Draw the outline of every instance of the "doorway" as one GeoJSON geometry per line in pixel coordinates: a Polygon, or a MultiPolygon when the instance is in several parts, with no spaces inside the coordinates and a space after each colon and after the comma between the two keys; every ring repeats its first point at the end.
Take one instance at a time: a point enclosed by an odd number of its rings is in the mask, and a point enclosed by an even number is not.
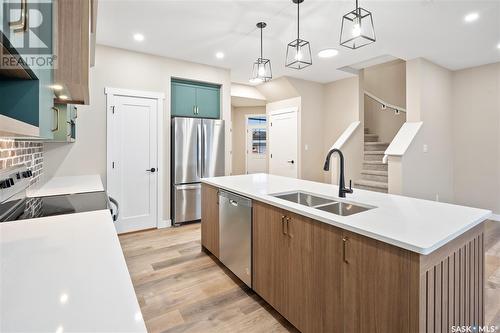
{"type": "Polygon", "coordinates": [[[106,88],[107,102],[107,190],[109,195],[117,200],[119,204],[119,215],[115,225],[118,233],[154,228],[158,227],[162,208],[162,188],[158,185],[162,183],[162,160],[163,100],[164,94],[117,89],[106,88]]]}
{"type": "Polygon", "coordinates": [[[269,119],[269,174],[278,175],[287,177],[298,178],[298,131],[297,116],[298,108],[294,107],[274,111],[270,114],[269,119]]]}
{"type": "Polygon", "coordinates": [[[264,115],[245,115],[246,132],[246,174],[261,173],[267,173],[267,117],[264,115]]]}

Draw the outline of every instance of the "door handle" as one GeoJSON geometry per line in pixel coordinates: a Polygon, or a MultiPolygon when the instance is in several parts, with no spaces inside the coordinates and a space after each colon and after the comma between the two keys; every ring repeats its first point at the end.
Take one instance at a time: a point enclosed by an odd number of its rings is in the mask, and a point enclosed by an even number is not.
{"type": "Polygon", "coordinates": [[[345,236],[342,238],[343,244],[343,258],[344,262],[348,264],[349,262],[347,251],[348,251],[348,238],[349,237],[345,236]]]}
{"type": "Polygon", "coordinates": [[[53,112],[54,110],[55,118],[55,128],[52,128],[51,131],[54,132],[58,131],[59,129],[59,108],[53,107],[52,108],[53,112]]]}
{"type": "Polygon", "coordinates": [[[153,173],[157,170],[154,168],[149,169],[145,170],[153,173]]]}
{"type": "Polygon", "coordinates": [[[286,217],[286,225],[287,235],[291,238],[293,238],[293,234],[290,231],[290,221],[291,221],[293,220],[289,217],[286,217]]]}
{"type": "Polygon", "coordinates": [[[285,218],[284,214],[281,218],[282,227],[282,231],[283,235],[286,235],[285,226],[285,218]]]}
{"type": "Polygon", "coordinates": [[[294,164],[294,160],[288,160],[287,163],[292,164],[294,164]]]}

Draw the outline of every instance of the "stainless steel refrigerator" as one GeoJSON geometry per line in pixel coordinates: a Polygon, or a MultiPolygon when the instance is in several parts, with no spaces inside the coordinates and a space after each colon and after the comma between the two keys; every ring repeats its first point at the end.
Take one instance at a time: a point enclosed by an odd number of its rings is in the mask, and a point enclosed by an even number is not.
{"type": "Polygon", "coordinates": [[[172,183],[171,198],[171,208],[173,225],[201,219],[201,186],[200,179],[206,177],[224,176],[224,121],[220,120],[195,118],[173,117],[171,123],[171,177],[172,183]]]}

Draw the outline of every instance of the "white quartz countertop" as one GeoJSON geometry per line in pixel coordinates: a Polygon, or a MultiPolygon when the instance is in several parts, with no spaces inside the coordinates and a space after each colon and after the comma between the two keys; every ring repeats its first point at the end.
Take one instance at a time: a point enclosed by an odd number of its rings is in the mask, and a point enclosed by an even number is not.
{"type": "Polygon", "coordinates": [[[43,181],[30,187],[27,191],[27,196],[32,197],[39,197],[48,196],[69,194],[91,192],[104,191],[103,184],[100,175],[84,175],[80,176],[64,176],[54,177],[45,182],[43,181]]]}
{"type": "Polygon", "coordinates": [[[204,178],[201,182],[223,189],[326,223],[412,251],[422,254],[428,254],[485,220],[491,215],[491,211],[413,198],[355,189],[353,194],[347,194],[346,198],[338,199],[338,187],[334,185],[264,174],[204,178]],[[327,197],[337,200],[375,207],[369,210],[349,216],[341,216],[274,197],[269,194],[289,192],[298,190],[327,197]]]}
{"type": "Polygon", "coordinates": [[[108,210],[96,211],[4,223],[0,223],[0,257],[1,261],[0,282],[0,332],[50,332],[57,333],[80,332],[147,332],[112,219],[108,210]]]}

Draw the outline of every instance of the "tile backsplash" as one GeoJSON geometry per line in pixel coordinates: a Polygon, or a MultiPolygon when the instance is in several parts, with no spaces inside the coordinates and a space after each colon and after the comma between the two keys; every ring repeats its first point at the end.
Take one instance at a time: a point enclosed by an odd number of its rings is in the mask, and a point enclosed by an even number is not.
{"type": "Polygon", "coordinates": [[[0,138],[0,170],[21,164],[25,164],[33,173],[32,184],[39,180],[43,171],[43,142],[37,141],[6,139],[0,138]]]}

